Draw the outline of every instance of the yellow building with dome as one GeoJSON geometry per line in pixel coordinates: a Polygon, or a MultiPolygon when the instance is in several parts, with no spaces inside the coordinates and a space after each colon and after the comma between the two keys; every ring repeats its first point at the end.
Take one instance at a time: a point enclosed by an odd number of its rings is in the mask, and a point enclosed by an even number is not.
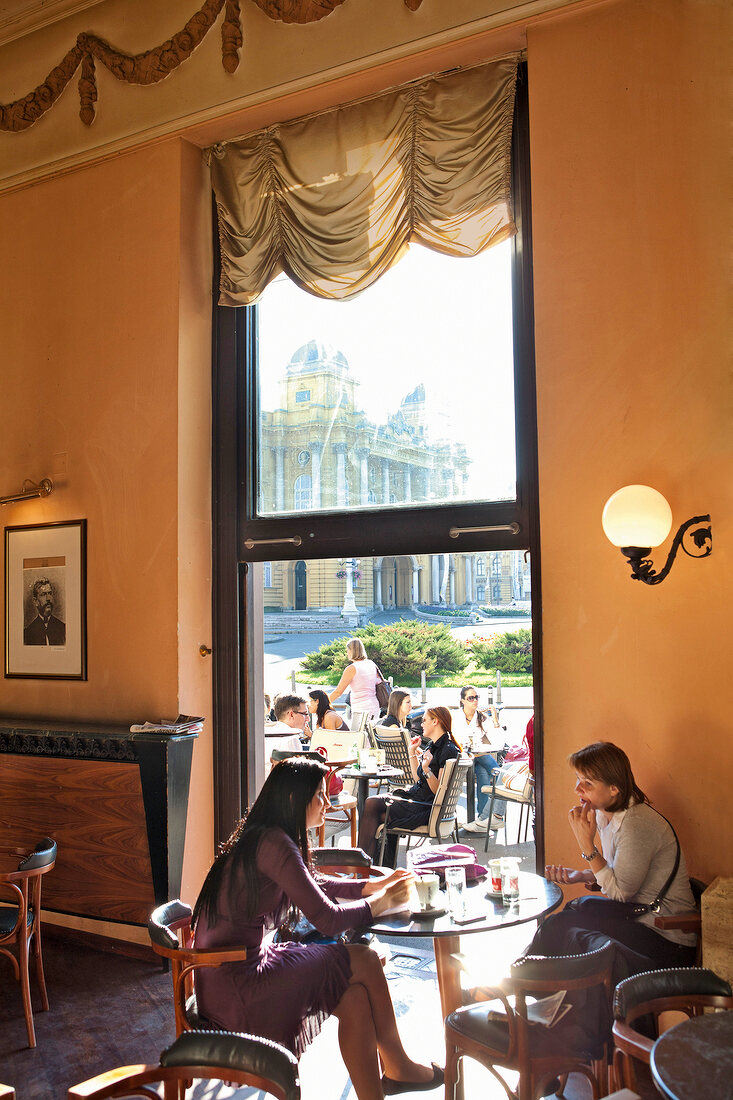
{"type": "MultiPolygon", "coordinates": [[[[449,500],[460,494],[468,474],[470,460],[463,445],[432,437],[427,423],[425,386],[421,384],[405,395],[398,408],[381,423],[372,422],[359,405],[358,384],[342,351],[313,339],[294,352],[279,383],[277,407],[260,412],[260,496],[258,511],[262,515],[449,500]]],[[[414,609],[419,606],[475,607],[484,603],[505,604],[530,600],[529,563],[516,551],[364,558],[353,568],[328,560],[264,563],[264,603],[266,611],[341,611],[351,570],[355,604],[361,616],[387,609],[414,609]]]]}

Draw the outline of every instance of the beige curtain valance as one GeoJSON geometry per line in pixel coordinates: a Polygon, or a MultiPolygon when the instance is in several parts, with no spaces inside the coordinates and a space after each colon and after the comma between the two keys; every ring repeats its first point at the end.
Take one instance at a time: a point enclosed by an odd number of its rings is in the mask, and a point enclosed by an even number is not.
{"type": "Polygon", "coordinates": [[[518,54],[492,62],[413,83],[372,98],[299,120],[271,127],[209,151],[212,179],[217,202],[221,257],[220,304],[234,306],[253,303],[273,278],[284,271],[302,288],[322,298],[345,299],[365,290],[399,259],[412,241],[452,256],[472,256],[515,233],[510,203],[510,147],[518,54]]]}

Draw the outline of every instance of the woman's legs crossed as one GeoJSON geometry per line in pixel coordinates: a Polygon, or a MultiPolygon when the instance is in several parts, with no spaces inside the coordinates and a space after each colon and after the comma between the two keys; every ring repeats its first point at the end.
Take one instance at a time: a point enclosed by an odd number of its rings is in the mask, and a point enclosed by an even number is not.
{"type": "MultiPolygon", "coordinates": [[[[413,1061],[408,1057],[399,1035],[393,1006],[387,982],[378,956],[368,948],[354,945],[348,947],[352,971],[350,989],[354,986],[364,987],[368,997],[370,1010],[367,1020],[363,1015],[357,1017],[354,1033],[356,1042],[366,1049],[373,1035],[383,1063],[385,1075],[396,1080],[426,1082],[432,1078],[432,1068],[413,1061]]],[[[343,1018],[355,1010],[356,998],[352,998],[344,1005],[346,993],[334,1013],[340,1020],[340,1032],[343,1018]]],[[[367,1063],[372,1054],[364,1051],[356,1055],[367,1063]]]]}

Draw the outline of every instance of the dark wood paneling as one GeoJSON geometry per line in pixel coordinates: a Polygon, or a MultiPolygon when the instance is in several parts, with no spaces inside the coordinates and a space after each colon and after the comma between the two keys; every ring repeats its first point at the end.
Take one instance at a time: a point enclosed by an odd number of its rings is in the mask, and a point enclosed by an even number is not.
{"type": "Polygon", "coordinates": [[[0,827],[5,841],[31,846],[48,834],[59,844],[55,869],[43,881],[43,909],[112,920],[145,924],[155,904],[139,769],[135,764],[1,755],[0,760],[0,827]]]}

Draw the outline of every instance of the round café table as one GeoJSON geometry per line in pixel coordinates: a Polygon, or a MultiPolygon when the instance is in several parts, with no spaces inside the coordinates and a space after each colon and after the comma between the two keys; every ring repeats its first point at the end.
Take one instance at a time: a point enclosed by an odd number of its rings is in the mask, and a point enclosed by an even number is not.
{"type": "Polygon", "coordinates": [[[357,808],[360,818],[363,812],[365,802],[369,792],[369,782],[376,780],[385,780],[398,777],[404,774],[401,769],[396,768],[386,765],[380,765],[376,771],[370,772],[354,767],[348,767],[341,770],[342,778],[357,780],[357,808]]]}
{"type": "MultiPolygon", "coordinates": [[[[377,918],[370,926],[370,930],[381,935],[410,938],[432,938],[435,954],[437,974],[443,1017],[461,1006],[462,999],[459,969],[450,956],[459,951],[461,935],[484,933],[537,920],[554,910],[562,903],[563,895],[559,886],[536,874],[519,872],[519,903],[510,907],[504,906],[501,901],[488,896],[490,880],[485,879],[468,886],[466,890],[466,914],[480,918],[470,923],[456,923],[448,910],[442,916],[414,919],[408,913],[377,918]]],[[[442,889],[441,904],[446,900],[442,889]]]]}
{"type": "Polygon", "coordinates": [[[713,1100],[733,1100],[733,1011],[724,1011],[691,1018],[663,1033],[653,1046],[650,1060],[652,1075],[658,1091],[669,1100],[696,1100],[704,1097],[713,1100]]]}

